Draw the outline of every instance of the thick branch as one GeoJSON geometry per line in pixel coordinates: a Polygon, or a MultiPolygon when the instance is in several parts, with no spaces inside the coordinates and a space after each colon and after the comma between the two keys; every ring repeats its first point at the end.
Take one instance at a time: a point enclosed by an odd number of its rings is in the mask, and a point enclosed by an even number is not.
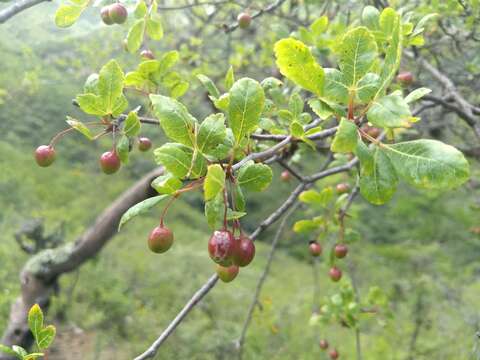
{"type": "Polygon", "coordinates": [[[0,24],[4,23],[12,17],[21,12],[29,8],[46,1],[51,1],[49,0],[20,0],[15,2],[15,3],[0,11],[0,24]]]}

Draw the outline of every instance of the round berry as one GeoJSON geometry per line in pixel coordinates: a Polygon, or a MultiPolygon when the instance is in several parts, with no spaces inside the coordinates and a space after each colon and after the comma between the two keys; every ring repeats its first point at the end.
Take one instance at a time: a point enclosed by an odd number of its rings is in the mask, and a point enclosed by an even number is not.
{"type": "Polygon", "coordinates": [[[239,271],[239,267],[237,265],[233,265],[226,267],[219,265],[217,265],[217,267],[216,271],[218,276],[222,281],[227,283],[233,281],[236,277],[237,276],[239,271]]]}
{"type": "Polygon", "coordinates": [[[138,145],[138,149],[143,152],[145,152],[149,150],[151,148],[152,144],[151,140],[149,138],[145,137],[140,137],[139,140],[138,145]]]}
{"type": "Polygon", "coordinates": [[[251,239],[246,236],[242,234],[235,242],[235,247],[232,258],[234,264],[243,267],[247,266],[253,259],[255,255],[255,247],[254,243],[251,239]]]}
{"type": "Polygon", "coordinates": [[[226,230],[222,230],[218,231],[214,231],[208,243],[208,249],[211,259],[215,262],[223,266],[230,266],[232,261],[232,256],[234,252],[235,248],[235,241],[233,235],[230,231],[226,230]]]}
{"type": "Polygon", "coordinates": [[[252,18],[248,13],[242,12],[244,13],[240,13],[237,18],[238,24],[240,28],[245,29],[249,27],[252,20],[252,18]]]}
{"type": "Polygon", "coordinates": [[[151,232],[148,238],[148,246],[152,252],[157,253],[163,253],[167,251],[172,245],[174,239],[172,231],[166,227],[160,225],[154,228],[151,232]]]}
{"type": "Polygon", "coordinates": [[[338,351],[336,349],[332,349],[329,353],[330,359],[334,360],[337,359],[338,359],[339,355],[338,351]]]}
{"type": "Polygon", "coordinates": [[[407,72],[400,72],[397,76],[396,80],[402,84],[402,85],[407,86],[413,83],[414,80],[413,75],[411,72],[407,72]]]}
{"type": "Polygon", "coordinates": [[[151,50],[147,49],[142,51],[141,52],[140,54],[142,58],[151,60],[155,59],[155,56],[151,50]]]}
{"type": "Polygon", "coordinates": [[[346,183],[340,183],[336,185],[336,190],[337,194],[342,194],[346,193],[350,190],[350,186],[346,183]]]}
{"type": "Polygon", "coordinates": [[[102,154],[100,158],[100,164],[102,171],[106,174],[112,174],[118,171],[121,165],[121,163],[120,159],[117,154],[116,151],[112,150],[113,151],[108,151],[102,154]]]}
{"type": "Polygon", "coordinates": [[[310,254],[315,257],[320,256],[322,252],[322,248],[320,244],[315,241],[311,241],[309,245],[310,254]]]}
{"type": "Polygon", "coordinates": [[[334,266],[329,271],[329,275],[332,280],[332,281],[337,282],[341,279],[342,275],[342,271],[338,268],[334,266]]]}
{"type": "Polygon", "coordinates": [[[291,177],[291,173],[287,170],[286,170],[282,171],[282,172],[280,176],[282,181],[286,182],[290,181],[291,177]]]}
{"type": "Polygon", "coordinates": [[[343,258],[347,255],[348,251],[348,249],[347,245],[343,244],[337,244],[334,249],[335,256],[338,258],[343,258]]]}
{"type": "Polygon", "coordinates": [[[51,165],[54,161],[56,157],[56,153],[54,148],[52,146],[48,145],[40,145],[35,151],[35,159],[38,165],[42,167],[47,167],[51,165]]]}
{"type": "Polygon", "coordinates": [[[326,350],[329,346],[329,344],[327,340],[323,339],[321,341],[320,339],[319,345],[321,349],[326,350]]]}
{"type": "Polygon", "coordinates": [[[127,10],[124,5],[123,5],[119,3],[115,3],[109,6],[109,15],[112,21],[117,24],[123,24],[126,20],[128,16],[128,14],[127,10]]]}
{"type": "Polygon", "coordinates": [[[381,130],[379,128],[373,127],[369,127],[367,131],[368,135],[369,135],[374,138],[376,138],[381,134],[381,130]]]}
{"type": "Polygon", "coordinates": [[[112,25],[114,22],[111,17],[110,14],[110,6],[105,6],[101,8],[100,15],[103,22],[107,25],[112,25]]]}

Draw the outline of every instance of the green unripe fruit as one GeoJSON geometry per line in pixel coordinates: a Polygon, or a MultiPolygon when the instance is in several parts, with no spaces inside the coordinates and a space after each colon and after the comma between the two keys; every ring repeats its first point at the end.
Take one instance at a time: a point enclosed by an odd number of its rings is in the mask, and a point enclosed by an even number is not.
{"type": "Polygon", "coordinates": [[[239,267],[235,265],[232,265],[228,267],[220,266],[222,265],[217,265],[217,267],[216,271],[218,276],[222,281],[227,283],[233,281],[236,277],[237,276],[239,271],[239,267]]]}

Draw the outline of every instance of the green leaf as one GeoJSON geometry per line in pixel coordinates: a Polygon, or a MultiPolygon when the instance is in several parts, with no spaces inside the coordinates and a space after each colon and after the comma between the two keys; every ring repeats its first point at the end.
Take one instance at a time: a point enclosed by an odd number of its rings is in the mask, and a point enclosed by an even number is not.
{"type": "Polygon", "coordinates": [[[164,34],[162,25],[159,18],[153,14],[152,13],[152,17],[146,20],[146,32],[149,37],[154,40],[160,40],[162,39],[164,34]]]}
{"type": "Polygon", "coordinates": [[[207,174],[204,183],[204,198],[206,202],[212,199],[225,188],[225,173],[222,167],[218,164],[214,164],[209,166],[208,167],[207,174]]]}
{"type": "Polygon", "coordinates": [[[199,151],[203,153],[208,153],[212,150],[216,148],[219,144],[223,143],[226,137],[226,129],[224,116],[221,112],[217,114],[213,114],[209,116],[200,124],[197,137],[197,146],[199,151]]]}
{"type": "Polygon", "coordinates": [[[356,92],[357,96],[361,103],[368,103],[373,99],[377,92],[381,84],[380,78],[377,74],[373,73],[367,73],[357,84],[356,92]]]}
{"type": "Polygon", "coordinates": [[[413,91],[406,96],[405,100],[404,100],[407,104],[415,101],[430,93],[432,90],[427,88],[421,87],[423,88],[418,88],[413,91]]]}
{"type": "Polygon", "coordinates": [[[226,74],[224,81],[226,90],[230,90],[233,85],[235,81],[233,66],[230,66],[229,69],[226,74]]]}
{"type": "Polygon", "coordinates": [[[145,213],[152,208],[168,197],[170,195],[161,195],[149,198],[138,203],[127,210],[123,215],[119,223],[118,230],[120,231],[123,225],[129,221],[133,218],[137,216],[145,213]]]}
{"type": "Polygon", "coordinates": [[[1,352],[5,353],[9,355],[13,355],[15,356],[18,354],[9,347],[1,344],[0,345],[0,352],[1,352]]]}
{"type": "Polygon", "coordinates": [[[304,131],[303,127],[299,122],[295,121],[290,124],[290,132],[292,136],[296,138],[300,138],[304,136],[304,131]]]}
{"type": "Polygon", "coordinates": [[[379,26],[379,19],[380,13],[375,7],[371,6],[366,6],[363,11],[362,14],[362,24],[363,24],[371,30],[377,30],[379,26]]]}
{"type": "Polygon", "coordinates": [[[90,140],[94,139],[93,138],[93,135],[90,130],[86,125],[79,121],[69,116],[67,116],[67,121],[66,119],[67,124],[82,134],[90,140]]]}
{"type": "Polygon", "coordinates": [[[325,73],[325,80],[324,97],[334,102],[338,102],[344,104],[348,103],[349,89],[346,80],[343,73],[336,69],[328,68],[324,69],[325,73]]]}
{"type": "Polygon", "coordinates": [[[155,115],[159,120],[162,128],[167,136],[171,139],[182,144],[193,147],[195,142],[195,131],[197,123],[197,120],[190,114],[185,106],[176,100],[162,95],[150,95],[150,99],[153,107],[153,111],[155,115]]]}
{"type": "Polygon", "coordinates": [[[313,22],[310,26],[310,30],[312,31],[313,35],[317,37],[323,34],[327,28],[328,26],[328,17],[324,15],[319,18],[313,22]]]}
{"type": "Polygon", "coordinates": [[[173,50],[165,53],[160,60],[160,64],[159,68],[161,69],[162,73],[164,73],[176,64],[179,60],[180,56],[178,52],[178,51],[173,50]]]}
{"type": "Polygon", "coordinates": [[[220,93],[218,89],[211,79],[208,77],[202,74],[198,74],[197,77],[202,84],[208,92],[212,97],[216,98],[220,97],[220,93]]]}
{"type": "Polygon", "coordinates": [[[126,110],[128,106],[128,102],[126,98],[122,93],[119,98],[117,98],[115,102],[111,111],[111,113],[113,117],[117,117],[121,114],[126,110]]]}
{"type": "Polygon", "coordinates": [[[170,89],[170,96],[173,98],[178,98],[182,96],[186,93],[189,88],[189,83],[186,81],[179,81],[177,84],[170,89]]]}
{"type": "Polygon", "coordinates": [[[141,128],[141,124],[139,119],[137,113],[133,111],[131,111],[128,115],[124,122],[124,125],[123,130],[125,134],[126,135],[130,137],[137,136],[139,133],[141,128]]]}
{"type": "Polygon", "coordinates": [[[331,151],[334,152],[348,153],[353,152],[356,148],[359,137],[356,125],[352,121],[345,119],[341,119],[337,132],[332,142],[331,147],[331,151]]]}
{"type": "Polygon", "coordinates": [[[377,52],[377,45],[374,37],[367,27],[357,27],[347,32],[344,36],[338,50],[339,52],[339,66],[344,75],[346,84],[355,85],[372,67],[378,55],[377,52]]]}
{"type": "Polygon", "coordinates": [[[27,355],[22,359],[25,360],[35,360],[41,357],[44,357],[44,353],[31,353],[27,355]]]}
{"type": "Polygon", "coordinates": [[[122,135],[116,144],[116,152],[121,161],[122,164],[127,164],[129,159],[130,142],[128,137],[126,135],[122,135]]]}
{"type": "Polygon", "coordinates": [[[245,211],[246,205],[245,197],[244,196],[243,192],[239,184],[237,183],[236,182],[232,189],[233,190],[233,194],[235,206],[236,209],[240,211],[245,211]]]}
{"type": "Polygon", "coordinates": [[[236,211],[233,210],[229,208],[227,210],[227,220],[229,221],[239,219],[246,215],[248,214],[246,212],[236,211]]]}
{"type": "Polygon", "coordinates": [[[412,117],[409,106],[400,95],[392,94],[383,97],[373,102],[367,113],[367,117],[369,122],[378,127],[391,128],[404,127],[409,126],[409,121],[412,117]]]}
{"type": "Polygon", "coordinates": [[[263,109],[265,101],[265,97],[263,89],[257,81],[248,78],[244,78],[237,81],[230,90],[230,99],[228,108],[230,129],[232,129],[237,146],[245,136],[249,136],[255,129],[258,125],[263,109]]]}
{"type": "Polygon", "coordinates": [[[124,78],[124,74],[118,63],[114,60],[110,60],[107,64],[103,66],[99,74],[98,89],[99,96],[103,102],[105,111],[110,114],[116,112],[118,106],[124,106],[120,104],[118,99],[122,96],[124,78]]]}
{"type": "Polygon", "coordinates": [[[182,181],[176,177],[169,173],[164,174],[158,177],[152,181],[151,185],[158,193],[163,194],[173,194],[182,187],[182,181]]]}
{"type": "Polygon", "coordinates": [[[139,0],[136,5],[134,12],[134,14],[135,18],[139,19],[144,17],[147,13],[148,9],[146,4],[144,0],[139,0]]]}
{"type": "Polygon", "coordinates": [[[55,14],[55,24],[59,27],[64,28],[69,27],[75,23],[78,19],[82,13],[85,8],[84,6],[80,6],[75,4],[70,4],[66,5],[60,5],[55,14]]]}
{"type": "Polygon", "coordinates": [[[35,339],[37,339],[40,332],[43,328],[43,324],[44,320],[43,312],[38,304],[34,304],[30,309],[28,315],[28,322],[29,328],[33,335],[35,339]]]}
{"type": "Polygon", "coordinates": [[[140,47],[143,41],[144,34],[145,30],[145,20],[143,19],[138,19],[130,29],[127,35],[127,48],[130,53],[133,53],[137,51],[140,47]]]}
{"type": "Polygon", "coordinates": [[[206,159],[202,155],[183,145],[176,143],[167,143],[162,146],[154,150],[154,154],[156,162],[165,166],[168,171],[178,178],[182,179],[186,177],[192,178],[192,179],[201,177],[206,173],[207,167],[206,159]]]}
{"type": "Polygon", "coordinates": [[[56,329],[53,325],[49,325],[41,330],[38,335],[37,338],[37,344],[39,349],[42,350],[46,349],[53,343],[56,333],[56,329]]]}
{"type": "Polygon", "coordinates": [[[320,203],[322,200],[322,198],[319,192],[315,190],[305,190],[307,191],[303,191],[299,196],[300,201],[305,203],[310,204],[320,203]]]}
{"type": "Polygon", "coordinates": [[[273,175],[272,171],[270,167],[264,164],[257,164],[252,161],[248,162],[239,169],[237,177],[238,184],[247,190],[259,192],[264,190],[268,187],[272,180],[273,175]]]}
{"type": "Polygon", "coordinates": [[[388,157],[377,147],[372,150],[367,147],[364,143],[360,141],[357,148],[356,153],[360,161],[361,166],[360,173],[360,192],[366,200],[376,205],[384,204],[392,198],[397,188],[398,180],[395,170],[388,157]]]}
{"type": "Polygon", "coordinates": [[[306,45],[299,41],[292,38],[282,39],[275,44],[274,49],[277,65],[280,71],[284,76],[303,88],[319,96],[321,96],[323,92],[324,80],[324,72],[322,67],[317,62],[306,45]]]}
{"type": "Polygon", "coordinates": [[[229,107],[230,99],[230,94],[226,93],[227,94],[223,94],[217,99],[216,99],[213,101],[216,108],[223,111],[227,112],[229,107]]]}
{"type": "Polygon", "coordinates": [[[98,94],[98,84],[99,76],[97,73],[93,73],[89,75],[85,82],[84,87],[84,93],[87,93],[98,94]]]}
{"type": "Polygon", "coordinates": [[[421,188],[434,189],[447,189],[457,187],[467,181],[470,173],[469,164],[461,152],[454,147],[435,140],[422,139],[420,140],[408,141],[390,145],[383,144],[382,149],[390,159],[399,176],[408,183],[421,188]]]}
{"type": "Polygon", "coordinates": [[[82,111],[83,111],[87,114],[99,116],[103,116],[108,114],[104,106],[103,100],[97,95],[88,93],[89,94],[83,94],[77,95],[76,100],[80,107],[82,111]]]}
{"type": "Polygon", "coordinates": [[[13,351],[18,355],[16,356],[22,359],[26,356],[28,355],[28,353],[23,347],[15,345],[12,346],[13,351]]]}
{"type": "Polygon", "coordinates": [[[318,99],[309,99],[308,103],[310,107],[315,114],[319,116],[320,119],[325,120],[330,117],[333,113],[332,109],[329,105],[322,101],[318,99]]]}
{"type": "Polygon", "coordinates": [[[219,193],[214,199],[209,201],[205,202],[205,217],[206,215],[208,225],[213,229],[217,229],[217,224],[220,220],[223,214],[224,207],[223,200],[223,194],[219,193]]]}
{"type": "Polygon", "coordinates": [[[314,220],[311,220],[307,219],[305,220],[300,220],[295,223],[293,227],[294,232],[299,233],[306,233],[314,231],[320,227],[321,223],[314,220]]]}

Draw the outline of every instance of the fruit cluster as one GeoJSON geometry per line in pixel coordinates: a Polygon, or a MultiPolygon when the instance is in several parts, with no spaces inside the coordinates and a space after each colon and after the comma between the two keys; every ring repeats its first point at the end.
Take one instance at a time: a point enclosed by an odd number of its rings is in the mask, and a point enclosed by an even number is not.
{"type": "Polygon", "coordinates": [[[119,3],[115,3],[102,7],[100,14],[102,20],[106,25],[121,24],[125,23],[128,16],[128,12],[124,5],[119,3]]]}

